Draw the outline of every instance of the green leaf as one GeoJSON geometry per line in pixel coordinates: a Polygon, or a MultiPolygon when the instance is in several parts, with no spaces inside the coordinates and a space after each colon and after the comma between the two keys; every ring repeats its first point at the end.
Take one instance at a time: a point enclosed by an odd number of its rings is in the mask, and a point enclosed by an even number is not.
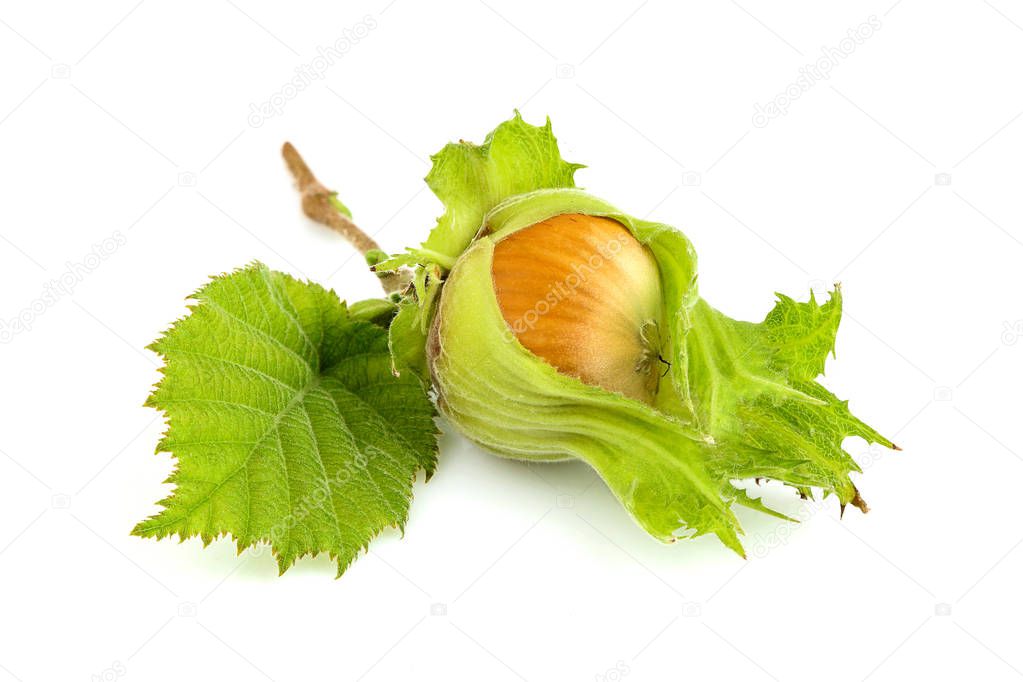
{"type": "Polygon", "coordinates": [[[828,354],[834,355],[835,340],[842,312],[842,300],[838,286],[825,305],[819,305],[812,291],[808,303],[799,303],[787,296],[777,293],[778,303],[768,314],[758,331],[762,337],[756,341],[770,352],[769,365],[796,381],[809,381],[822,374],[828,354]]]}
{"type": "Polygon", "coordinates": [[[348,306],[348,311],[351,318],[371,322],[386,329],[396,314],[398,307],[395,302],[387,299],[367,299],[348,306]]]}
{"type": "Polygon", "coordinates": [[[430,379],[426,355],[426,349],[428,330],[423,329],[422,320],[426,314],[416,301],[404,301],[399,306],[398,311],[389,328],[389,346],[393,359],[395,371],[400,372],[405,368],[411,369],[423,381],[428,384],[430,379]]]}
{"type": "Polygon", "coordinates": [[[842,504],[862,502],[848,474],[861,471],[841,445],[846,437],[857,436],[892,448],[892,442],[851,414],[847,402],[838,399],[814,379],[823,372],[826,356],[832,353],[841,312],[841,295],[837,287],[828,302],[820,306],[813,297],[803,304],[781,294],[775,307],[760,324],[732,320],[700,300],[692,311],[691,327],[686,337],[688,385],[692,392],[691,403],[696,406],[695,423],[724,447],[716,449],[711,465],[723,479],[762,477],[778,480],[800,488],[817,487],[837,495],[842,504]]]}
{"type": "Polygon", "coordinates": [[[421,255],[420,262],[434,262],[448,269],[454,261],[468,246],[479,230],[488,211],[508,197],[544,188],[570,188],[575,186],[573,178],[575,171],[583,166],[563,161],[549,119],[543,127],[533,126],[524,122],[517,110],[513,118],[502,123],[486,137],[481,146],[465,141],[450,143],[431,158],[433,165],[426,178],[427,184],[444,205],[445,211],[421,248],[412,251],[421,255]]]}
{"type": "Polygon", "coordinates": [[[177,487],[161,504],[164,510],[134,528],[135,535],[160,538],[176,534],[182,539],[199,535],[206,544],[223,535],[233,535],[239,550],[268,541],[282,573],[300,557],[327,552],[337,563],[339,576],[373,537],[389,526],[404,530],[416,472],[435,470],[437,449],[434,410],[419,379],[413,374],[393,375],[386,329],[352,317],[333,292],[256,264],[216,278],[193,295],[192,311],[150,347],[166,359],[162,380],[146,404],[165,412],[170,427],[157,449],[175,454],[178,467],[167,481],[177,487]]]}

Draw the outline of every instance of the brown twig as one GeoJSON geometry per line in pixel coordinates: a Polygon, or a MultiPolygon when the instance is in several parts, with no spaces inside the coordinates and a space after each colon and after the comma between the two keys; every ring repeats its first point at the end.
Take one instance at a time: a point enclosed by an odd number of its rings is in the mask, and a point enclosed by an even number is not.
{"type": "MultiPolygon", "coordinates": [[[[356,225],[352,220],[337,209],[331,202],[334,193],[322,185],[314,175],[302,157],[290,142],[286,142],[282,149],[282,155],[294,179],[301,196],[302,209],[307,217],[338,232],[364,256],[381,249],[376,241],[356,225]]],[[[394,272],[382,272],[377,274],[386,293],[401,291],[408,285],[412,275],[406,270],[401,270],[394,272]]]]}

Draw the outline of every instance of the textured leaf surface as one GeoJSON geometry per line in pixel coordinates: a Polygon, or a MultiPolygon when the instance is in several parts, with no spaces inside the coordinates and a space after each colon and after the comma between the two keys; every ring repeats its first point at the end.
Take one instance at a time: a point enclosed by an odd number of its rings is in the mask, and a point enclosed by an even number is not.
{"type": "Polygon", "coordinates": [[[165,358],[164,376],[147,404],[165,412],[170,426],[158,449],[174,453],[178,467],[167,481],[177,487],[162,501],[163,511],[134,528],[135,535],[162,538],[176,533],[183,539],[199,535],[205,544],[222,535],[233,535],[239,549],[269,541],[282,573],[299,557],[326,552],[337,561],[339,576],[371,539],[387,526],[404,529],[416,473],[423,469],[429,477],[436,464],[436,431],[433,408],[419,379],[411,372],[393,375],[386,329],[367,321],[354,319],[333,292],[257,265],[216,278],[195,294],[192,311],[150,347],[165,358]]]}
{"type": "Polygon", "coordinates": [[[781,294],[775,307],[760,324],[734,321],[701,301],[693,308],[691,328],[686,338],[691,402],[696,408],[695,422],[724,447],[714,449],[711,465],[724,479],[771,478],[800,488],[817,487],[837,495],[842,505],[852,502],[862,504],[848,474],[861,471],[841,445],[846,437],[855,436],[890,447],[894,444],[851,414],[847,406],[815,380],[823,371],[827,355],[832,354],[841,313],[841,294],[837,288],[823,306],[812,297],[803,304],[781,294]]]}
{"type": "Polygon", "coordinates": [[[430,382],[429,370],[427,365],[426,348],[428,330],[424,328],[423,319],[425,311],[413,301],[403,301],[399,306],[398,311],[390,325],[388,332],[390,349],[396,366],[396,371],[401,371],[401,366],[411,369],[425,382],[430,382]]]}
{"type": "Polygon", "coordinates": [[[409,249],[410,253],[380,264],[378,269],[386,269],[414,263],[436,263],[449,270],[456,259],[469,245],[479,230],[487,212],[509,197],[544,188],[571,188],[575,186],[573,177],[576,170],[584,166],[563,161],[548,118],[544,127],[526,124],[517,111],[513,118],[500,124],[478,145],[464,140],[448,144],[431,157],[432,167],[426,178],[426,183],[446,208],[421,248],[409,249]]]}

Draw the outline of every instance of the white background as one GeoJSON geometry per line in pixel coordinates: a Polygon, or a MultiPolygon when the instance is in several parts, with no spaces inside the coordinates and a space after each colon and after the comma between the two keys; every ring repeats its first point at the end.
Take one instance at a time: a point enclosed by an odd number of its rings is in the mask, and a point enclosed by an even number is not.
{"type": "Polygon", "coordinates": [[[412,0],[318,3],[129,1],[103,3],[3,3],[0,22],[0,320],[29,320],[0,350],[0,680],[357,679],[575,680],[756,679],[798,680],[1013,679],[1023,676],[1022,575],[1020,380],[1023,363],[1023,119],[1023,8],[1007,0],[773,4],[749,1],[716,3],[452,2],[440,10],[412,0]],[[735,318],[760,319],[778,290],[799,297],[841,279],[848,307],[826,382],[863,418],[902,444],[901,454],[847,444],[867,471],[856,480],[873,510],[839,519],[836,502],[809,506],[769,487],[772,503],[807,520],[795,528],[740,510],[752,556],[745,563],[710,538],[664,547],[643,535],[584,465],[530,466],[499,460],[469,445],[446,424],[438,474],[418,486],[405,538],[388,533],[339,580],[327,559],[304,560],[279,579],[269,553],[236,555],[231,543],[152,541],[128,536],[135,522],[155,512],[173,459],[152,453],[164,423],[142,404],[157,375],[158,358],[142,348],[185,311],[184,298],[208,277],[256,259],[333,287],[352,301],[377,293],[377,284],[338,236],[304,219],[278,150],[290,139],[388,250],[422,240],[441,208],[422,183],[430,154],[452,139],[478,140],[517,107],[535,124],[550,114],[566,159],[589,164],[576,180],[629,212],[681,226],[697,246],[703,296],[735,318]],[[256,128],[249,109],[279,93],[300,66],[361,23],[375,25],[335,65],[256,128]],[[752,125],[754,106],[769,102],[873,14],[881,26],[763,128],[752,125]],[[103,240],[121,233],[125,243],[89,271],[77,268],[103,240]],[[70,269],[74,286],[47,306],[38,303],[46,285],[70,269]]]}

